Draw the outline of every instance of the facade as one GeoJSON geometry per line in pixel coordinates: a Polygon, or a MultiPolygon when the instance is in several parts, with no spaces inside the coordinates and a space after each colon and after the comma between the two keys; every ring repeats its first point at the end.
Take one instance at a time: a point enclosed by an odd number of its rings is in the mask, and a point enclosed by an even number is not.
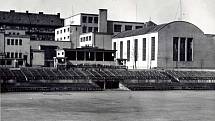
{"type": "Polygon", "coordinates": [[[126,65],[130,69],[140,69],[161,68],[215,68],[215,61],[214,63],[215,58],[214,54],[215,50],[214,48],[215,44],[214,45],[214,40],[208,38],[199,28],[192,24],[187,22],[181,21],[177,21],[169,23],[146,28],[135,30],[122,32],[116,35],[112,40],[112,49],[117,50],[115,58],[119,60],[126,60],[126,65]],[[201,48],[204,47],[204,49],[201,48]]]}
{"type": "Polygon", "coordinates": [[[0,49],[3,56],[2,56],[0,60],[1,60],[0,64],[1,66],[12,67],[26,66],[30,64],[30,37],[27,35],[26,35],[25,31],[21,30],[8,30],[2,29],[0,35],[0,49]]]}

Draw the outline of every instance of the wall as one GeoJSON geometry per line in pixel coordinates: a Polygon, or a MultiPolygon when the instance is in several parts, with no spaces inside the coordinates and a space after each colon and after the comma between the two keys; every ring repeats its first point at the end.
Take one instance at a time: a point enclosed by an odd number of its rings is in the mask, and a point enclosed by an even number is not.
{"type": "Polygon", "coordinates": [[[158,53],[159,51],[158,58],[158,67],[165,68],[215,68],[215,58],[214,53],[215,51],[213,41],[207,38],[201,30],[194,25],[190,23],[184,22],[172,22],[165,27],[159,31],[159,40],[158,45],[159,43],[159,48],[158,53]],[[173,37],[186,37],[193,38],[193,61],[173,61],[173,37]]]}
{"type": "Polygon", "coordinates": [[[121,38],[116,38],[112,39],[112,49],[114,49],[113,47],[113,43],[116,42],[116,51],[117,49],[116,55],[116,59],[119,59],[120,57],[120,42],[123,41],[123,59],[127,59],[127,41],[130,40],[130,61],[128,61],[126,62],[126,66],[128,66],[128,69],[149,69],[152,68],[157,67],[157,60],[158,48],[157,50],[158,42],[158,33],[151,33],[149,34],[141,35],[129,37],[121,38]],[[151,37],[155,37],[155,60],[152,60],[151,62],[151,37]],[[135,60],[134,53],[134,40],[137,39],[138,39],[138,58],[136,62],[136,68],[135,67],[135,63],[134,58],[135,60]],[[143,38],[146,38],[146,59],[147,60],[143,61],[143,52],[143,38]]]}
{"type": "Polygon", "coordinates": [[[65,41],[67,42],[65,42],[53,41],[30,41],[31,49],[32,49],[40,50],[40,45],[53,46],[58,46],[60,48],[70,48],[71,46],[70,42],[65,41]]]}
{"type": "Polygon", "coordinates": [[[40,51],[34,51],[33,54],[32,66],[44,66],[45,65],[45,61],[44,52],[40,51]]]}
{"type": "Polygon", "coordinates": [[[95,33],[94,36],[94,42],[92,43],[96,44],[94,46],[102,49],[111,50],[112,48],[112,40],[111,42],[112,38],[112,35],[104,33],[95,33]]]}
{"type": "Polygon", "coordinates": [[[3,53],[4,51],[4,32],[1,32],[0,30],[0,53],[3,53]]]}
{"type": "Polygon", "coordinates": [[[75,25],[81,25],[81,14],[77,14],[77,15],[72,16],[64,19],[64,26],[75,25]]]}

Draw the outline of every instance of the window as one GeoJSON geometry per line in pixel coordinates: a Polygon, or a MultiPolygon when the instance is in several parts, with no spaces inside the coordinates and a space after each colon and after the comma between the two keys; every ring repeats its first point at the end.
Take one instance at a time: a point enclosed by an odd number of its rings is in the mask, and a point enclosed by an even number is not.
{"type": "Polygon", "coordinates": [[[22,58],[22,53],[19,53],[19,58],[22,58]]]}
{"type": "Polygon", "coordinates": [[[11,52],[11,58],[14,58],[14,54],[15,53],[11,52]]]}
{"type": "Polygon", "coordinates": [[[84,26],[82,28],[82,33],[86,33],[87,28],[88,27],[84,26]]]}
{"type": "Polygon", "coordinates": [[[15,39],[15,45],[18,45],[18,39],[15,39]]]}
{"type": "Polygon", "coordinates": [[[11,60],[7,60],[6,63],[6,65],[11,65],[12,63],[12,61],[11,60]]]}
{"type": "Polygon", "coordinates": [[[57,34],[59,34],[59,31],[57,31],[57,34]]]}
{"type": "Polygon", "coordinates": [[[14,45],[14,39],[11,39],[11,45],[14,45]]]}
{"type": "Polygon", "coordinates": [[[94,32],[98,32],[98,27],[94,27],[94,32]]]}
{"type": "Polygon", "coordinates": [[[91,41],[91,36],[89,36],[89,41],[91,41]]]}
{"type": "Polygon", "coordinates": [[[86,37],[86,41],[88,41],[88,37],[86,37]]]}
{"type": "Polygon", "coordinates": [[[67,31],[70,32],[70,28],[68,28],[67,31]]]}
{"type": "Polygon", "coordinates": [[[93,17],[88,17],[88,23],[92,23],[93,21],[93,17]]]}
{"type": "Polygon", "coordinates": [[[92,32],[92,27],[88,27],[88,32],[92,32]]]}
{"type": "Polygon", "coordinates": [[[60,30],[60,33],[62,33],[62,30],[60,30]]]}
{"type": "MultiPolygon", "coordinates": [[[[116,50],[116,42],[114,42],[113,45],[113,50],[116,50]]],[[[116,57],[116,53],[114,53],[114,57],[116,57]]]]}
{"type": "Polygon", "coordinates": [[[132,30],[132,25],[125,25],[125,31],[132,30]]]}
{"type": "Polygon", "coordinates": [[[151,37],[151,60],[155,60],[155,37],[151,37]]]}
{"type": "Polygon", "coordinates": [[[8,52],[7,51],[6,58],[10,58],[10,52],[8,52]]]}
{"type": "Polygon", "coordinates": [[[66,31],[66,29],[64,29],[64,34],[66,31]]]}
{"type": "Polygon", "coordinates": [[[135,30],[136,29],[144,28],[142,26],[135,26],[135,30]]]}
{"type": "Polygon", "coordinates": [[[180,38],[180,61],[185,61],[185,42],[186,38],[180,38]]]}
{"type": "Polygon", "coordinates": [[[142,60],[145,61],[146,61],[146,38],[143,38],[143,42],[142,55],[142,60]]]}
{"type": "Polygon", "coordinates": [[[71,36],[67,36],[68,40],[70,37],[71,36]]]}
{"type": "Polygon", "coordinates": [[[80,39],[81,43],[83,38],[80,38],[81,40],[80,39]]]}
{"type": "Polygon", "coordinates": [[[120,41],[120,59],[123,59],[123,41],[120,41]]]}
{"type": "Polygon", "coordinates": [[[62,37],[59,39],[62,40],[62,37]]]}
{"type": "Polygon", "coordinates": [[[98,23],[98,17],[94,17],[94,23],[98,23]]]}
{"type": "Polygon", "coordinates": [[[137,61],[138,59],[138,39],[135,39],[134,42],[134,60],[137,61]]]}
{"type": "Polygon", "coordinates": [[[19,33],[16,34],[19,35],[19,33]]]}
{"type": "Polygon", "coordinates": [[[114,27],[114,32],[121,32],[121,25],[115,24],[114,27]]]}
{"type": "Polygon", "coordinates": [[[64,37],[64,41],[66,38],[67,37],[64,37]]]}
{"type": "Polygon", "coordinates": [[[7,45],[10,45],[10,39],[7,39],[7,45]]]}
{"type": "Polygon", "coordinates": [[[18,58],[18,53],[16,51],[15,56],[15,58],[18,58]]]}
{"type": "Polygon", "coordinates": [[[193,39],[194,38],[188,38],[187,41],[187,61],[192,61],[193,59],[193,43],[192,45],[193,41],[192,43],[193,39]]]}
{"type": "Polygon", "coordinates": [[[19,45],[22,45],[22,39],[19,39],[19,45]]]}
{"type": "Polygon", "coordinates": [[[87,21],[87,16],[82,16],[82,23],[86,23],[87,21]]]}
{"type": "Polygon", "coordinates": [[[127,40],[127,61],[130,61],[130,40],[127,40]]]}
{"type": "Polygon", "coordinates": [[[178,61],[178,39],[180,38],[176,37],[173,37],[173,61],[178,61]]]}

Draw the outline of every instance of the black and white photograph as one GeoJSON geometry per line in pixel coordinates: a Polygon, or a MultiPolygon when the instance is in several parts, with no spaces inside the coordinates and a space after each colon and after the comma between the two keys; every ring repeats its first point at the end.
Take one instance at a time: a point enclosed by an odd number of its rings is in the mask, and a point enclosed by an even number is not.
{"type": "Polygon", "coordinates": [[[0,108],[0,121],[215,121],[215,0],[0,0],[1,5],[0,10],[0,108]]]}

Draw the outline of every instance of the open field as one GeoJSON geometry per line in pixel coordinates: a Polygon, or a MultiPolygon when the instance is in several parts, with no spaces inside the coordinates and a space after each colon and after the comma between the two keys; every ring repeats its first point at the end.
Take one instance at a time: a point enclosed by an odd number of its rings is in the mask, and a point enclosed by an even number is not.
{"type": "Polygon", "coordinates": [[[215,91],[134,91],[136,92],[128,91],[103,91],[99,92],[53,92],[41,93],[37,92],[33,93],[1,93],[1,120],[4,121],[116,121],[183,121],[214,121],[215,117],[215,91]]]}

